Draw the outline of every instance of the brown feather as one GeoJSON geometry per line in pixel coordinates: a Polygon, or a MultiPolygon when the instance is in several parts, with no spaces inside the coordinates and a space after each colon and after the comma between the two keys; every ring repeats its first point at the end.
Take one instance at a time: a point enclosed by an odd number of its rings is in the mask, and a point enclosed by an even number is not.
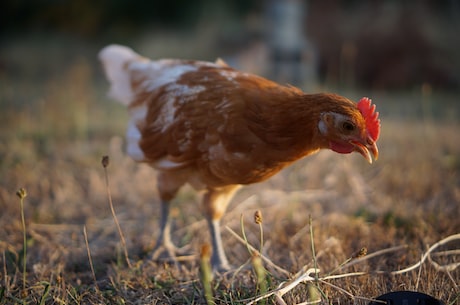
{"type": "MultiPolygon", "coordinates": [[[[186,165],[199,173],[201,181],[206,185],[219,186],[230,184],[247,184],[265,180],[292,162],[328,146],[318,135],[317,126],[321,112],[333,111],[352,114],[357,111],[354,103],[340,96],[329,94],[307,95],[295,87],[282,86],[257,76],[239,72],[228,67],[202,66],[198,70],[185,73],[173,84],[167,84],[158,88],[152,92],[138,90],[133,106],[148,105],[148,112],[145,122],[140,126],[142,138],[139,144],[145,155],[146,162],[153,163],[163,158],[186,165]],[[157,122],[168,102],[175,106],[174,121],[163,131],[157,122]],[[197,93],[184,91],[178,94],[176,84],[184,88],[205,88],[197,93]]],[[[141,81],[132,84],[139,86],[141,81]]]]}

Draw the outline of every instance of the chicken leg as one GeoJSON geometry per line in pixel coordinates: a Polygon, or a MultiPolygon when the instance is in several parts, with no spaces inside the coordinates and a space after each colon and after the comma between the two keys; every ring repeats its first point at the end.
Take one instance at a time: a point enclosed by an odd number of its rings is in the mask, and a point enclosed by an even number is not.
{"type": "Polygon", "coordinates": [[[157,179],[158,179],[157,186],[161,201],[160,223],[159,234],[156,241],[155,247],[152,252],[152,259],[157,261],[166,251],[166,255],[170,260],[176,261],[176,255],[180,254],[180,250],[172,242],[170,229],[171,225],[170,214],[170,207],[172,199],[175,197],[180,187],[186,182],[180,177],[171,172],[160,172],[157,179]]]}
{"type": "Polygon", "coordinates": [[[163,251],[166,251],[167,256],[175,261],[176,254],[178,253],[178,248],[173,244],[171,240],[170,227],[170,219],[169,215],[170,209],[170,202],[166,201],[162,201],[161,204],[160,227],[160,231],[156,241],[155,247],[152,253],[152,259],[157,260],[161,255],[163,251]]]}
{"type": "Polygon", "coordinates": [[[225,187],[215,188],[209,188],[204,195],[203,200],[204,213],[208,223],[213,251],[211,259],[211,263],[214,271],[226,271],[230,270],[230,265],[225,254],[221,238],[220,221],[230,201],[233,197],[235,193],[240,187],[240,185],[230,185],[225,187]]]}

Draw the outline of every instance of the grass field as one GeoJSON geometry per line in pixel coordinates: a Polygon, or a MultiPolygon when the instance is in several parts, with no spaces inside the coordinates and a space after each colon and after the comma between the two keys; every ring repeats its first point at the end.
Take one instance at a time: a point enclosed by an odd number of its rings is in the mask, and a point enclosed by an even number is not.
{"type": "MultiPolygon", "coordinates": [[[[39,60],[29,58],[23,48],[9,48],[3,55],[10,65],[0,75],[0,304],[204,304],[205,300],[200,275],[200,249],[208,240],[207,228],[199,210],[199,195],[189,188],[182,190],[173,212],[175,216],[173,238],[177,245],[190,245],[189,251],[195,256],[176,265],[150,261],[146,254],[154,245],[159,217],[154,171],[146,165],[136,164],[123,153],[123,138],[127,115],[123,107],[105,98],[106,85],[91,48],[65,61],[59,50],[49,47],[39,60]],[[126,243],[124,248],[110,209],[108,190],[126,243]],[[107,172],[109,188],[101,161],[103,154],[111,157],[107,172]],[[23,187],[27,193],[22,202],[16,192],[23,187]],[[129,254],[130,266],[125,261],[124,250],[129,254]]],[[[215,278],[211,287],[217,304],[240,304],[260,295],[264,289],[272,290],[282,283],[294,278],[297,272],[318,266],[321,280],[299,285],[283,297],[288,305],[321,299],[322,304],[367,304],[373,297],[395,290],[415,290],[433,295],[448,304],[460,304],[460,241],[458,237],[440,246],[416,268],[400,274],[392,273],[417,264],[430,246],[443,239],[460,233],[460,107],[458,95],[434,91],[426,86],[401,92],[367,92],[381,111],[382,129],[379,160],[370,166],[359,156],[339,155],[326,151],[296,163],[267,182],[247,187],[238,193],[223,221],[223,226],[228,227],[241,236],[241,218],[248,242],[258,249],[260,244],[260,227],[252,221],[255,211],[260,210],[263,216],[263,254],[278,267],[265,263],[267,273],[258,279],[251,264],[244,264],[252,258],[246,247],[225,228],[223,237],[229,259],[234,267],[247,266],[238,272],[215,278]],[[365,272],[334,279],[324,279],[327,275],[347,274],[353,272],[365,272]],[[365,247],[368,256],[357,255],[365,247]],[[311,284],[321,292],[312,293],[311,284]]],[[[357,99],[363,92],[337,92],[357,99]]],[[[272,296],[262,301],[273,305],[277,300],[272,296]]]]}

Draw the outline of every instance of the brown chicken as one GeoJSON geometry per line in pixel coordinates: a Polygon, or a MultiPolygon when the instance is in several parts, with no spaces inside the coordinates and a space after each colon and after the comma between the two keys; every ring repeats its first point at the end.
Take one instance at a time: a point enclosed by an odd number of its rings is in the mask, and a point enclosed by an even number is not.
{"type": "Polygon", "coordinates": [[[99,56],[111,85],[109,95],[128,106],[130,117],[127,130],[127,152],[134,160],[147,163],[158,171],[158,189],[161,199],[161,211],[160,230],[154,252],[156,256],[160,248],[173,255],[176,249],[171,241],[169,213],[171,201],[183,185],[188,183],[198,190],[204,190],[203,203],[204,213],[209,225],[213,250],[211,262],[215,270],[228,270],[229,266],[222,244],[220,230],[220,221],[230,200],[241,185],[264,181],[291,163],[325,148],[344,154],[358,152],[369,162],[378,158],[377,140],[379,136],[380,124],[375,107],[367,97],[356,103],[336,94],[307,94],[291,86],[283,86],[258,76],[234,70],[219,59],[216,63],[185,60],[160,60],[152,61],[137,54],[127,47],[116,45],[111,45],[101,50],[99,56]]]}

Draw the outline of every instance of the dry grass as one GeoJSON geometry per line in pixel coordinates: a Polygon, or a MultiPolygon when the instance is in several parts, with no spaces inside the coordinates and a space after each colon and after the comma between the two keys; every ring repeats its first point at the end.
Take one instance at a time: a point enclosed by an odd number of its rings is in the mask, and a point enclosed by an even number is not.
{"type": "MultiPolygon", "coordinates": [[[[22,303],[55,304],[203,304],[205,300],[199,273],[200,257],[174,265],[151,262],[146,255],[156,237],[158,214],[154,171],[146,166],[136,164],[123,154],[123,138],[126,115],[122,107],[107,101],[103,94],[104,88],[90,62],[81,59],[70,63],[62,75],[45,80],[36,86],[2,75],[1,105],[0,174],[0,304],[22,303]],[[124,248],[109,205],[104,169],[100,163],[102,155],[109,155],[111,162],[107,169],[113,206],[126,243],[124,248]],[[27,241],[24,247],[20,202],[15,194],[23,186],[28,194],[24,201],[27,241]],[[26,286],[24,291],[22,280],[24,266],[26,266],[26,286]],[[129,255],[131,267],[125,262],[125,249],[129,255]],[[21,257],[27,249],[27,264],[21,257]]],[[[263,212],[263,254],[286,273],[264,262],[267,271],[265,289],[272,290],[302,270],[319,267],[319,276],[363,271],[367,274],[316,282],[324,304],[367,304],[368,299],[390,291],[406,289],[428,293],[450,304],[459,304],[460,269],[442,271],[427,260],[417,268],[403,274],[389,274],[417,263],[429,246],[446,237],[460,232],[460,171],[459,110],[449,95],[408,93],[404,95],[383,94],[374,98],[382,113],[383,130],[380,143],[381,158],[371,167],[358,156],[342,156],[325,151],[297,163],[265,183],[247,187],[238,193],[222,223],[241,235],[240,222],[242,217],[248,242],[259,250],[261,229],[252,219],[257,209],[263,212]],[[399,246],[396,250],[358,261],[356,257],[363,247],[369,254],[399,246]],[[407,118],[406,109],[419,109],[420,113],[407,118]],[[351,257],[355,263],[345,266],[351,257]]],[[[188,188],[183,190],[176,205],[173,238],[180,245],[190,244],[193,253],[198,254],[208,239],[206,224],[197,208],[200,196],[188,188]]],[[[213,279],[212,288],[216,303],[241,304],[260,294],[261,282],[252,268],[213,279]]],[[[254,257],[229,231],[224,230],[224,241],[230,261],[236,268],[254,257]]],[[[439,247],[431,258],[443,265],[458,262],[460,242],[455,241],[439,247]],[[443,255],[449,249],[458,251],[443,255]]],[[[298,285],[284,296],[284,302],[294,304],[312,300],[311,285],[298,285]]],[[[265,302],[274,303],[276,298],[270,297],[265,302]]]]}

